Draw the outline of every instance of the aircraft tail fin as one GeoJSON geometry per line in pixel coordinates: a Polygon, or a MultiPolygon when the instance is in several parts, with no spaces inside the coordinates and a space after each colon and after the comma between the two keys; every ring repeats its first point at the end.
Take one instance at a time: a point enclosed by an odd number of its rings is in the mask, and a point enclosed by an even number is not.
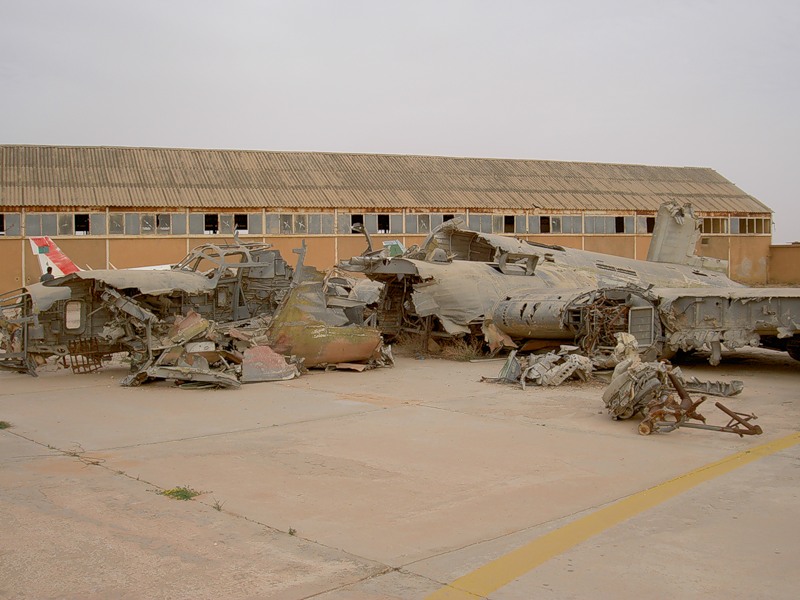
{"type": "Polygon", "coordinates": [[[52,272],[55,277],[60,277],[77,272],[82,270],[56,245],[50,237],[44,236],[40,237],[29,237],[32,251],[38,260],[42,274],[46,272],[48,267],[52,267],[52,272]]]}
{"type": "Polygon", "coordinates": [[[654,230],[647,256],[647,261],[654,262],[678,264],[718,271],[725,273],[728,265],[726,261],[708,257],[701,257],[696,254],[696,247],[700,234],[700,219],[694,215],[693,207],[689,204],[681,205],[675,200],[661,204],[656,218],[654,230]]]}

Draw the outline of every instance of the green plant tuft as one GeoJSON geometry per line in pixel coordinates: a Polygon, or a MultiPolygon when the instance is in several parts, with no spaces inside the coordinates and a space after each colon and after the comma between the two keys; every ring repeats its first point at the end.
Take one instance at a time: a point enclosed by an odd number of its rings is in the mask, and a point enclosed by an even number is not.
{"type": "Polygon", "coordinates": [[[0,421],[0,430],[5,429],[7,429],[13,426],[12,424],[6,421],[0,421]]]}
{"type": "Polygon", "coordinates": [[[181,486],[161,491],[159,494],[178,500],[189,500],[201,494],[202,493],[187,486],[181,486]]]}

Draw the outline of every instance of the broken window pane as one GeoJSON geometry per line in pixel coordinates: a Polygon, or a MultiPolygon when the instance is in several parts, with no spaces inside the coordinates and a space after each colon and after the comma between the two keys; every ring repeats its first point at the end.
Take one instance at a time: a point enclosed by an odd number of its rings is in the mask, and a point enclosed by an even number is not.
{"type": "Polygon", "coordinates": [[[208,213],[204,215],[204,234],[209,235],[213,235],[219,232],[219,214],[208,214],[208,213]]]}
{"type": "Polygon", "coordinates": [[[304,234],[308,233],[307,215],[303,214],[295,214],[294,217],[294,232],[297,234],[304,234]]]}
{"type": "Polygon", "coordinates": [[[74,214],[74,231],[75,235],[88,235],[90,231],[90,220],[88,214],[74,214]]]}
{"type": "Polygon", "coordinates": [[[358,225],[365,226],[365,220],[363,214],[350,214],[350,229],[349,233],[355,233],[353,230],[353,226],[358,225]]]}
{"type": "Polygon", "coordinates": [[[157,214],[157,234],[171,234],[171,219],[169,214],[157,214]]]}
{"type": "Polygon", "coordinates": [[[249,232],[248,223],[248,218],[247,214],[234,214],[234,231],[244,234],[246,234],[249,232]]]}
{"type": "Polygon", "coordinates": [[[150,235],[155,234],[156,230],[156,220],[155,215],[151,214],[143,214],[140,219],[141,227],[141,234],[146,235],[150,235]]]}
{"type": "Polygon", "coordinates": [[[377,214],[377,229],[378,233],[390,233],[390,216],[387,214],[377,214]]]}
{"type": "Polygon", "coordinates": [[[551,233],[561,233],[561,217],[554,216],[552,217],[551,218],[551,233]]]}
{"type": "Polygon", "coordinates": [[[549,234],[551,231],[551,221],[549,216],[541,216],[539,219],[539,227],[540,233],[545,234],[549,234]]]}
{"type": "Polygon", "coordinates": [[[219,234],[231,235],[234,231],[233,226],[233,214],[228,213],[226,214],[219,214],[219,234]]]}
{"type": "Polygon", "coordinates": [[[293,219],[292,215],[288,214],[280,214],[280,234],[284,235],[293,234],[293,219]]]}
{"type": "Polygon", "coordinates": [[[422,215],[417,215],[418,231],[421,234],[426,234],[430,232],[430,216],[426,214],[422,215]]]}

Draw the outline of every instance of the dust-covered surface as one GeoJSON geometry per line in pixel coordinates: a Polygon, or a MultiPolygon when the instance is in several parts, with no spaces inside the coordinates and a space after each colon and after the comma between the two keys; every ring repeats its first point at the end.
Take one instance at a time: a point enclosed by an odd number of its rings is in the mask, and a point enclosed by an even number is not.
{"type": "MultiPolygon", "coordinates": [[[[689,376],[745,381],[743,394],[725,401],[731,408],[756,413],[765,435],[748,438],[691,429],[644,437],[637,435],[636,421],[613,422],[602,407],[602,379],[527,390],[479,382],[481,377],[496,377],[503,361],[460,362],[410,356],[399,357],[395,368],[362,372],[315,372],[296,380],[253,384],[236,391],[178,389],[164,382],[133,388],[118,388],[124,367],[78,376],[50,365],[36,379],[20,374],[0,374],[0,419],[14,425],[0,433],[0,598],[421,598],[470,571],[592,510],[737,452],[797,431],[800,415],[797,363],[784,354],[750,350],[731,354],[715,369],[701,355],[680,366],[689,376]],[[177,501],[157,494],[158,490],[185,485],[204,493],[192,501],[177,501]]],[[[571,597],[641,598],[643,581],[661,581],[650,596],[753,598],[795,598],[798,581],[795,568],[800,546],[800,449],[795,446],[701,485],[567,551],[492,594],[490,598],[571,597]]]]}

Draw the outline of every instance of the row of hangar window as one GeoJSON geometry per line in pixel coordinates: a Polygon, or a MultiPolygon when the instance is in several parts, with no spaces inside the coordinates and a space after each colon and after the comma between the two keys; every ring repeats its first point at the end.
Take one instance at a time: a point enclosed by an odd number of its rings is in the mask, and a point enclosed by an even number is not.
{"type": "MultiPolygon", "coordinates": [[[[357,224],[373,234],[427,234],[445,221],[460,217],[470,229],[484,233],[529,234],[642,234],[654,232],[655,216],[576,215],[505,215],[472,213],[468,214],[428,213],[423,214],[337,213],[228,213],[126,213],[29,213],[24,215],[25,235],[69,236],[74,235],[196,235],[233,234],[282,235],[349,234],[357,224]]],[[[768,234],[772,231],[770,218],[715,217],[702,219],[701,230],[702,234],[768,234]]],[[[17,213],[0,213],[0,235],[21,236],[21,215],[17,213]]]]}

